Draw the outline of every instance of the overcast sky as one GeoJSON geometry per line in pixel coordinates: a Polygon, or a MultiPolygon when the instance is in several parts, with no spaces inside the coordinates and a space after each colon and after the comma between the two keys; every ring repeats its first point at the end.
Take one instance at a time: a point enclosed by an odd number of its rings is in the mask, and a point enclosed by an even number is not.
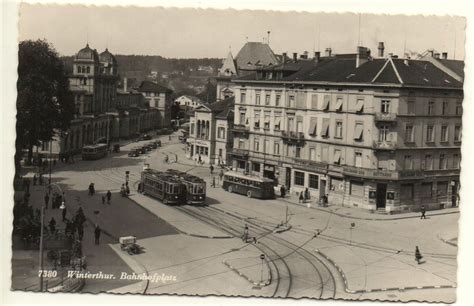
{"type": "MultiPolygon", "coordinates": [[[[267,38],[267,31],[271,31],[270,36],[270,45],[275,53],[289,52],[318,51],[330,47],[337,53],[355,52],[359,39],[359,15],[355,14],[304,13],[290,12],[221,10],[128,7],[99,7],[23,4],[20,9],[20,40],[46,38],[61,55],[73,55],[87,43],[100,52],[107,47],[114,54],[160,55],[166,57],[189,58],[214,57],[224,58],[230,49],[235,55],[246,41],[262,41],[267,38]]],[[[402,55],[403,50],[423,53],[426,49],[433,48],[440,52],[448,52],[449,58],[464,59],[465,19],[458,17],[383,15],[361,14],[360,19],[360,42],[371,49],[373,54],[377,54],[377,45],[380,40],[385,42],[386,52],[402,55]]]]}

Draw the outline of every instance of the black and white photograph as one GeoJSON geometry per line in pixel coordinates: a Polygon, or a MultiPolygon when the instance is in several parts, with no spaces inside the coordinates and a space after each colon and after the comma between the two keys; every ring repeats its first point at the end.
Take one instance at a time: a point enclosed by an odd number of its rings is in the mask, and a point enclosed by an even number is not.
{"type": "Polygon", "coordinates": [[[471,109],[465,84],[465,63],[472,65],[472,55],[465,50],[470,19],[456,14],[424,14],[420,9],[412,14],[372,13],[350,9],[334,11],[305,10],[304,5],[293,10],[213,8],[150,6],[41,3],[18,3],[18,35],[14,52],[17,75],[11,75],[17,96],[2,103],[12,105],[14,125],[6,128],[12,135],[11,154],[3,158],[13,173],[1,182],[10,190],[3,202],[3,213],[12,217],[2,248],[11,249],[9,285],[4,284],[12,294],[26,293],[38,296],[66,293],[74,300],[86,293],[115,297],[119,294],[144,295],[159,304],[160,296],[219,297],[219,304],[242,296],[263,300],[291,299],[293,303],[313,303],[317,300],[457,303],[460,265],[458,252],[470,239],[471,231],[460,238],[459,222],[470,199],[463,196],[470,157],[463,139],[466,112],[471,109]]]}

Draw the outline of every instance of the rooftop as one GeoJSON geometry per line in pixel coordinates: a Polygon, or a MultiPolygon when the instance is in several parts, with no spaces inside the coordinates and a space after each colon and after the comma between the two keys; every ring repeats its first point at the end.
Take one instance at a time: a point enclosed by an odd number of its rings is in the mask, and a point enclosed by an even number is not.
{"type": "Polygon", "coordinates": [[[137,89],[138,92],[145,92],[164,93],[170,93],[173,91],[172,90],[160,84],[149,81],[142,81],[140,85],[137,89]]]}

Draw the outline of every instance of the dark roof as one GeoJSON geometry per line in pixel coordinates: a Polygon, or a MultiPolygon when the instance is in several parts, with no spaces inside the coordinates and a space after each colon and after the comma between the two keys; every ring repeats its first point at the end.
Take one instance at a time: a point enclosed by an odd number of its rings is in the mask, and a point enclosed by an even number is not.
{"type": "Polygon", "coordinates": [[[234,97],[230,97],[221,101],[212,103],[210,104],[203,104],[197,108],[196,107],[196,111],[203,109],[207,110],[214,114],[215,114],[216,118],[227,118],[229,114],[229,112],[232,112],[234,107],[235,99],[234,97]]]}
{"type": "Polygon", "coordinates": [[[277,58],[268,44],[257,42],[247,42],[240,50],[235,58],[235,60],[238,69],[255,69],[256,66],[262,66],[273,65],[278,64],[278,58],[277,58]]]}
{"type": "Polygon", "coordinates": [[[456,60],[442,59],[438,59],[439,63],[440,62],[445,66],[460,76],[464,79],[464,61],[456,60]]]}
{"type": "Polygon", "coordinates": [[[149,81],[142,81],[140,85],[137,89],[137,91],[142,92],[146,92],[165,93],[170,93],[173,91],[172,90],[162,85],[149,81]]]}
{"type": "Polygon", "coordinates": [[[97,52],[95,49],[91,49],[87,43],[86,46],[80,50],[78,52],[75,58],[78,60],[84,60],[82,59],[89,60],[98,61],[99,59],[99,57],[97,52]]]}
{"type": "Polygon", "coordinates": [[[99,58],[101,62],[105,62],[113,64],[116,64],[116,60],[113,54],[111,54],[107,47],[106,50],[103,52],[99,54],[99,58]]]}

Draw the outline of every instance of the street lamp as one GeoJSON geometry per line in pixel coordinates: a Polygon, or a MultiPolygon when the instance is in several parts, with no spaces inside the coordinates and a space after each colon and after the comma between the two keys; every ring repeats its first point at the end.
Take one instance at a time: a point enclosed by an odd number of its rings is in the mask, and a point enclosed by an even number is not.
{"type": "Polygon", "coordinates": [[[263,267],[264,265],[265,255],[263,254],[260,255],[261,263],[261,283],[263,283],[263,267]]]}
{"type": "MultiPolygon", "coordinates": [[[[39,257],[40,271],[40,292],[44,291],[43,290],[43,268],[44,264],[43,251],[44,237],[43,239],[44,233],[44,216],[45,202],[42,202],[41,209],[41,221],[40,226],[41,224],[40,233],[39,257]]],[[[51,186],[55,186],[56,187],[60,190],[61,194],[63,194],[62,190],[60,186],[54,183],[50,183],[46,186],[45,187],[44,189],[45,191],[47,186],[49,195],[51,192],[51,186]]],[[[64,198],[62,204],[60,208],[63,209],[65,208],[64,202],[64,198]]]]}

